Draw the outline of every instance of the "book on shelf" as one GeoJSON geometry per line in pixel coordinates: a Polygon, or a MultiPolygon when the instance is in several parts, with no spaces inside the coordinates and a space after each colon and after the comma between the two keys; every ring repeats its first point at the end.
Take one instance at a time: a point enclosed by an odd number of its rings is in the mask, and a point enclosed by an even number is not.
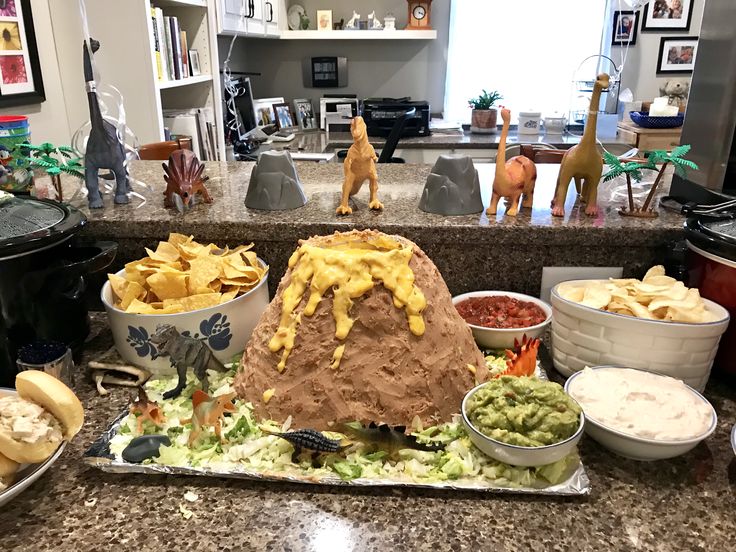
{"type": "Polygon", "coordinates": [[[180,31],[181,61],[182,59],[182,78],[188,78],[190,74],[188,55],[188,51],[187,36],[186,31],[180,31]]]}
{"type": "Polygon", "coordinates": [[[170,80],[175,80],[175,67],[173,51],[171,39],[171,16],[163,16],[164,24],[165,47],[167,59],[168,76],[170,80]]]}
{"type": "Polygon", "coordinates": [[[175,79],[179,80],[183,77],[181,59],[181,50],[180,31],[178,18],[173,16],[170,19],[170,31],[171,37],[175,79]]]}
{"type": "Polygon", "coordinates": [[[152,40],[154,52],[157,75],[159,80],[163,80],[163,70],[161,52],[161,41],[159,37],[156,16],[156,9],[152,7],[150,11],[152,23],[152,40]]]}
{"type": "Polygon", "coordinates": [[[154,8],[155,15],[154,24],[154,31],[158,41],[160,63],[161,67],[159,75],[159,79],[164,81],[171,80],[169,69],[169,64],[166,46],[166,35],[164,29],[164,16],[161,8],[154,8]]]}
{"type": "Polygon", "coordinates": [[[214,112],[212,108],[206,107],[186,110],[163,110],[164,124],[171,135],[184,135],[191,136],[192,150],[201,161],[218,159],[215,136],[214,112]]]}

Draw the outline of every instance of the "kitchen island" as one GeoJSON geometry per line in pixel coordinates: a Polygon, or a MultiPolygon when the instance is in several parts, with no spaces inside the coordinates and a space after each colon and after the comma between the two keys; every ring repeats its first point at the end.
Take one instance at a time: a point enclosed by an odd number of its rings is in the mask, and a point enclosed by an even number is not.
{"type": "MultiPolygon", "coordinates": [[[[663,261],[670,243],[681,238],[684,217],[659,208],[659,218],[645,219],[619,216],[617,210],[626,200],[625,182],[618,180],[599,185],[599,216],[587,217],[576,200],[574,185],[569,187],[565,218],[551,217],[550,206],[559,165],[539,164],[533,210],[523,209],[517,217],[507,217],[501,205],[497,216],[489,218],[485,213],[451,217],[422,212],[417,206],[431,165],[378,164],[379,196],[385,205],[383,213],[369,210],[367,185],[354,199],[352,216],[335,216],[343,178],[343,166],[332,164],[299,163],[297,169],[309,203],[292,211],[261,211],[245,208],[244,201],[253,163],[207,163],[208,187],[215,203],[199,205],[182,216],[162,205],[165,186],[160,162],[133,162],[130,173],[137,182],[132,188],[145,199],[133,197],[129,205],[113,207],[110,195],[103,210],[88,211],[77,181],[65,180],[65,197],[88,214],[89,220],[85,233],[90,238],[117,241],[120,245],[114,268],[145,255],[144,247],[153,247],[171,232],[191,233],[198,241],[232,245],[255,242],[255,249],[271,267],[269,283],[273,292],[298,241],[314,235],[365,227],[405,236],[422,247],[439,268],[453,295],[477,289],[509,289],[538,296],[543,266],[590,266],[623,267],[625,275],[642,275],[649,266],[663,261]]],[[[484,206],[489,205],[494,164],[477,164],[484,206]]],[[[664,194],[669,184],[659,187],[664,194]]]]}
{"type": "MultiPolygon", "coordinates": [[[[446,491],[331,488],[192,477],[107,474],[82,464],[82,454],[133,397],[133,391],[115,387],[108,397],[99,397],[87,379],[79,376],[75,390],[85,405],[86,424],[57,462],[40,480],[0,511],[0,532],[4,550],[40,551],[45,550],[289,550],[511,550],[733,550],[736,546],[736,492],[736,460],[728,442],[731,425],[736,419],[736,391],[712,380],[704,393],[716,409],[719,419],[715,433],[691,452],[677,459],[649,463],[633,461],[614,456],[587,437],[582,440],[581,455],[592,484],[590,496],[571,498],[532,497],[446,491]],[[194,514],[187,521],[180,511],[180,504],[194,514]],[[198,496],[193,503],[183,497],[189,490],[198,496]]],[[[79,373],[83,373],[85,362],[111,347],[112,340],[103,315],[93,315],[93,329],[79,373]]]]}

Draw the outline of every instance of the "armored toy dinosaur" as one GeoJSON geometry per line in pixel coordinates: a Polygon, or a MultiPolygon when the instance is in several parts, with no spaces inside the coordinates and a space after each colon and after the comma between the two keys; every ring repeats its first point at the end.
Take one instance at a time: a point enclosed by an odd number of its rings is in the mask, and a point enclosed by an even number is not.
{"type": "Polygon", "coordinates": [[[348,204],[349,198],[359,192],[365,180],[370,180],[370,200],[369,205],[370,209],[379,210],[383,209],[383,205],[378,199],[377,193],[378,189],[378,182],[376,168],[376,162],[378,158],[373,147],[368,140],[366,125],[362,117],[358,116],[352,119],[351,126],[351,132],[354,142],[349,149],[344,162],[344,171],[345,179],[343,185],[341,202],[336,211],[338,215],[347,215],[352,213],[352,209],[348,204]]]}
{"type": "Polygon", "coordinates": [[[87,142],[84,158],[85,170],[85,182],[88,192],[89,207],[93,209],[104,207],[99,187],[98,173],[100,169],[109,169],[116,180],[116,187],[114,200],[115,204],[125,204],[129,202],[128,195],[130,188],[127,171],[125,167],[125,152],[123,144],[114,125],[103,118],[97,95],[97,88],[92,69],[91,55],[99,49],[99,42],[90,38],[90,45],[83,43],[83,52],[84,72],[89,108],[91,129],[87,142]]]}
{"type": "Polygon", "coordinates": [[[192,337],[182,336],[173,325],[164,324],[157,326],[156,331],[150,336],[150,342],[155,345],[158,351],[158,356],[170,356],[171,366],[176,368],[178,376],[178,382],[176,387],[164,393],[163,398],[167,399],[178,396],[186,385],[186,372],[190,366],[193,370],[195,375],[200,381],[203,390],[208,391],[207,370],[226,371],[226,367],[215,357],[207,345],[202,341],[192,337]]]}

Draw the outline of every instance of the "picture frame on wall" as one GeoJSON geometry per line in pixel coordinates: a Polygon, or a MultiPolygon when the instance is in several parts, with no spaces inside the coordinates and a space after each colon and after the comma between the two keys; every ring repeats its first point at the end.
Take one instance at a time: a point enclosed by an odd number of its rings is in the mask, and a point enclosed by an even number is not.
{"type": "Polygon", "coordinates": [[[311,100],[304,98],[300,99],[296,99],[293,101],[294,107],[294,113],[298,126],[301,131],[312,131],[318,129],[318,125],[311,100]]]}
{"type": "Polygon", "coordinates": [[[256,118],[256,124],[259,126],[264,126],[272,124],[276,124],[276,116],[272,106],[275,104],[284,103],[284,97],[275,97],[273,98],[254,99],[253,102],[254,110],[256,118]]]}
{"type": "Polygon", "coordinates": [[[643,8],[642,31],[663,31],[670,30],[689,31],[692,17],[693,5],[696,0],[652,0],[643,8]]]}
{"type": "Polygon", "coordinates": [[[34,104],[46,101],[41,71],[30,0],[0,0],[0,108],[34,104]]]}
{"type": "Polygon", "coordinates": [[[698,37],[689,36],[677,37],[665,36],[661,38],[657,66],[657,74],[663,75],[672,74],[688,74],[692,73],[697,53],[698,37]]]}
{"type": "Polygon", "coordinates": [[[620,46],[627,46],[635,45],[637,36],[638,18],[639,14],[635,11],[616,10],[613,16],[613,24],[611,45],[620,46]]]}
{"type": "Polygon", "coordinates": [[[286,102],[273,104],[273,110],[275,114],[276,126],[281,130],[295,130],[297,127],[290,105],[286,102]]]}

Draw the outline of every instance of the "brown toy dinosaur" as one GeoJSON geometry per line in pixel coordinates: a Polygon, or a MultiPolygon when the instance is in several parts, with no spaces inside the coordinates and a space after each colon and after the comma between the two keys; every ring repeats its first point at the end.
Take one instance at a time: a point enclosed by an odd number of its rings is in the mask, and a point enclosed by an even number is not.
{"type": "Polygon", "coordinates": [[[354,142],[350,148],[344,162],[344,170],[345,178],[342,189],[342,197],[341,202],[336,211],[337,215],[347,215],[352,213],[352,209],[348,204],[349,198],[359,192],[365,180],[370,180],[370,197],[369,208],[377,210],[383,209],[383,205],[377,198],[378,184],[375,162],[378,158],[373,147],[368,140],[366,125],[362,117],[358,116],[351,121],[351,132],[354,142]]]}
{"type": "Polygon", "coordinates": [[[516,216],[518,212],[519,202],[523,193],[522,207],[532,208],[535,184],[537,176],[536,166],[532,160],[524,156],[514,156],[506,162],[505,151],[510,122],[510,111],[502,107],[501,112],[503,123],[501,136],[499,141],[495,167],[495,175],[491,203],[486,211],[487,215],[495,215],[497,211],[497,206],[501,197],[507,198],[509,202],[506,214],[510,216],[516,216]]]}
{"type": "Polygon", "coordinates": [[[149,399],[144,388],[141,385],[138,390],[138,399],[132,403],[129,410],[131,414],[137,414],[136,425],[138,434],[143,434],[143,423],[147,420],[159,427],[165,423],[166,419],[158,403],[149,399]]]}
{"type": "Polygon", "coordinates": [[[204,184],[209,178],[202,175],[205,167],[191,150],[178,149],[171,153],[167,163],[162,164],[165,173],[164,178],[167,184],[164,194],[164,205],[168,208],[176,208],[181,214],[196,202],[195,196],[200,193],[205,203],[212,203],[212,199],[204,184]]]}
{"type": "Polygon", "coordinates": [[[552,201],[552,216],[564,216],[564,205],[570,181],[574,178],[577,191],[580,195],[581,202],[586,203],[585,215],[597,216],[598,212],[597,199],[597,190],[601,177],[603,166],[603,161],[596,144],[596,137],[597,117],[601,91],[609,87],[609,74],[602,73],[597,76],[590,102],[587,121],[581,141],[566,152],[562,158],[554,197],[552,201]]]}
{"type": "Polygon", "coordinates": [[[188,442],[189,446],[193,445],[200,435],[204,426],[213,426],[216,435],[221,442],[223,442],[221,431],[222,418],[226,412],[235,412],[237,407],[231,402],[237,393],[230,393],[214,397],[211,397],[206,393],[198,389],[194,391],[192,396],[193,414],[191,419],[184,419],[180,420],[181,425],[191,422],[192,426],[188,442]]]}

